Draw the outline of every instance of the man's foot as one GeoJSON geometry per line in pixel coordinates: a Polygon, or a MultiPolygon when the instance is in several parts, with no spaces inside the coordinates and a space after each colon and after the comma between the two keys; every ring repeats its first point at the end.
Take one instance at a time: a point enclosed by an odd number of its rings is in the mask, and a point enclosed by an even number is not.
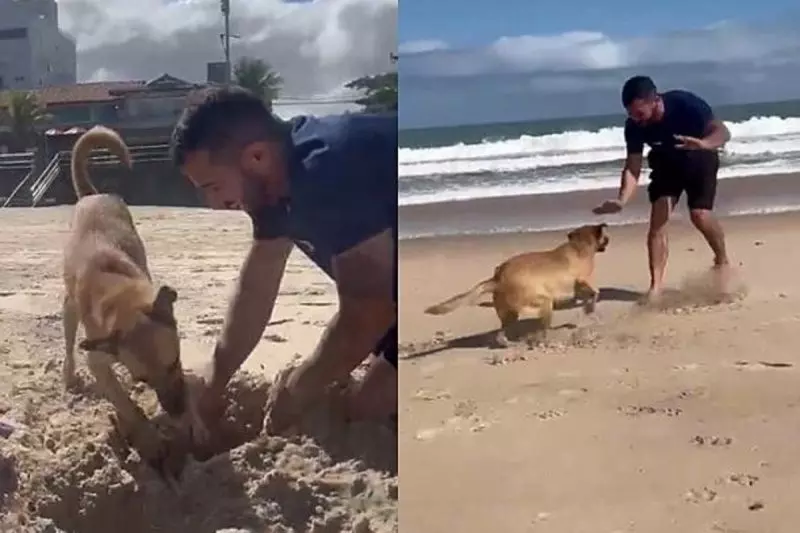
{"type": "Polygon", "coordinates": [[[731,273],[732,275],[730,264],[727,262],[716,262],[712,268],[714,274],[715,290],[723,299],[730,295],[731,273]]]}
{"type": "Polygon", "coordinates": [[[644,305],[648,306],[657,305],[661,300],[663,294],[663,290],[659,287],[651,287],[640,300],[640,305],[644,305]]]}

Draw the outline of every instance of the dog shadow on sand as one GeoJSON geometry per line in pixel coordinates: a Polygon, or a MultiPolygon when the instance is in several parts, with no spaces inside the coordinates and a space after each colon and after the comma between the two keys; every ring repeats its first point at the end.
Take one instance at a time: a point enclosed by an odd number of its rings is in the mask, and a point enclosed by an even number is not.
{"type": "MultiPolygon", "coordinates": [[[[485,332],[454,338],[444,342],[428,343],[419,343],[407,350],[402,358],[407,360],[430,356],[449,349],[460,348],[478,348],[503,349],[496,343],[496,338],[499,328],[485,332]]],[[[640,302],[644,293],[627,289],[610,287],[599,288],[598,302],[608,301],[623,302],[640,302]]],[[[509,339],[512,343],[516,343],[535,332],[541,331],[541,321],[536,318],[521,319],[507,331],[509,339]]],[[[555,311],[573,309],[584,306],[582,302],[576,298],[555,303],[555,311]]],[[[567,323],[551,328],[551,331],[563,329],[576,329],[577,325],[573,323],[567,323]]],[[[483,302],[477,305],[492,308],[491,302],[483,302]]]]}

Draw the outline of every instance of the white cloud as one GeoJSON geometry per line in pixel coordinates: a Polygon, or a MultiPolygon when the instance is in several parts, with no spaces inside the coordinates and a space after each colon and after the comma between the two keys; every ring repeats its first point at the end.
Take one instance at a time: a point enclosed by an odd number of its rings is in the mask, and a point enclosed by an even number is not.
{"type": "Polygon", "coordinates": [[[466,122],[494,122],[620,112],[619,91],[624,79],[635,74],[650,74],[660,88],[685,88],[699,92],[714,104],[750,102],[796,98],[800,79],[800,36],[796,16],[787,16],[777,23],[756,25],[727,20],[701,28],[658,35],[617,38],[595,31],[572,31],[557,35],[526,35],[501,37],[481,47],[459,48],[441,42],[436,48],[405,51],[399,65],[402,88],[400,95],[400,122],[402,127],[420,127],[435,124],[462,124],[466,122]]]}
{"type": "MultiPolygon", "coordinates": [[[[239,37],[232,40],[232,57],[250,56],[266,60],[280,72],[285,82],[284,95],[303,98],[340,95],[344,84],[360,76],[380,73],[390,68],[389,54],[396,51],[397,0],[317,0],[302,2],[289,2],[278,0],[237,0],[232,3],[232,33],[239,37]]],[[[220,38],[223,27],[220,0],[59,0],[59,12],[61,27],[76,39],[78,50],[78,76],[82,80],[121,79],[150,79],[166,72],[191,81],[202,81],[206,74],[206,62],[224,59],[220,38]]],[[[317,113],[342,109],[342,105],[304,107],[317,113]]]]}
{"type": "Polygon", "coordinates": [[[399,52],[404,54],[409,53],[421,53],[447,49],[448,47],[447,43],[441,40],[417,40],[415,41],[408,41],[399,45],[399,52]]]}
{"type": "Polygon", "coordinates": [[[588,31],[573,31],[556,35],[538,35],[504,36],[481,48],[454,49],[443,43],[438,48],[406,51],[402,67],[402,74],[440,76],[462,76],[466,75],[547,71],[595,70],[676,63],[751,61],[770,61],[778,54],[796,53],[800,46],[800,33],[793,24],[762,26],[752,26],[731,21],[723,21],[700,29],[653,36],[615,39],[600,32],[588,31]]]}

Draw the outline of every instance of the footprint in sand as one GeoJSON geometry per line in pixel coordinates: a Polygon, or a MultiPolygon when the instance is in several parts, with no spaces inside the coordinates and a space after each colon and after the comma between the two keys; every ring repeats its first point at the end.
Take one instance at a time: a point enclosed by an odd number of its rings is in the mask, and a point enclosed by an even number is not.
{"type": "Polygon", "coordinates": [[[432,391],[424,389],[419,389],[413,396],[414,399],[425,401],[436,401],[444,399],[449,399],[451,396],[451,394],[448,390],[432,391]]]}
{"type": "Polygon", "coordinates": [[[499,355],[492,355],[484,357],[483,361],[488,365],[493,366],[502,366],[510,364],[527,360],[527,356],[522,353],[518,352],[508,355],[501,356],[499,355]]]}
{"type": "Polygon", "coordinates": [[[544,411],[532,413],[533,417],[539,420],[546,421],[553,420],[562,417],[566,414],[566,411],[562,409],[553,409],[544,411]]]}
{"type": "Polygon", "coordinates": [[[759,480],[760,477],[744,473],[734,473],[717,480],[717,484],[733,484],[745,487],[753,487],[759,480]]]}
{"type": "Polygon", "coordinates": [[[695,371],[699,369],[701,365],[697,363],[687,363],[685,364],[678,364],[673,366],[672,369],[674,371],[695,371]]]}
{"type": "Polygon", "coordinates": [[[716,491],[707,487],[704,487],[700,489],[690,489],[684,496],[685,501],[692,503],[705,503],[714,501],[718,495],[716,491]]]}
{"type": "Polygon", "coordinates": [[[674,417],[678,416],[682,413],[682,409],[678,408],[672,408],[668,407],[664,408],[659,408],[651,406],[647,406],[627,405],[629,406],[624,406],[617,409],[618,412],[624,415],[633,417],[637,416],[657,414],[669,417],[674,417]]]}
{"type": "Polygon", "coordinates": [[[733,439],[731,437],[717,436],[703,436],[697,435],[692,438],[690,442],[695,445],[699,447],[709,446],[712,447],[725,447],[729,446],[733,443],[733,439]]]}
{"type": "Polygon", "coordinates": [[[472,415],[467,417],[457,416],[445,420],[443,424],[438,427],[421,429],[415,435],[415,439],[424,441],[431,440],[441,434],[446,432],[451,433],[456,433],[464,431],[465,429],[472,433],[480,432],[487,428],[490,424],[479,416],[472,415]]]}

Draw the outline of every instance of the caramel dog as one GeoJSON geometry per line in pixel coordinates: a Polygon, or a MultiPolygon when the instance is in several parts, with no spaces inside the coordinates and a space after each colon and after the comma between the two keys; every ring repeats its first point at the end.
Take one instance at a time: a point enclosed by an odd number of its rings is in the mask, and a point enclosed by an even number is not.
{"type": "Polygon", "coordinates": [[[71,164],[72,180],[77,200],[64,255],[64,281],[63,320],[66,354],[63,367],[63,379],[67,389],[76,386],[74,347],[79,324],[83,325],[86,337],[78,346],[88,352],[88,366],[102,395],[112,403],[132,442],[146,460],[158,463],[166,452],[158,431],[124,389],[115,375],[112,364],[118,362],[127,367],[135,381],[148,383],[155,391],[160,404],[170,416],[189,422],[194,440],[203,441],[208,435],[196,409],[185,381],[180,358],[180,343],[173,305],[178,295],[172,287],[154,285],[149,272],[145,250],[128,207],[119,196],[98,193],[88,177],[88,160],[92,149],[106,148],[128,167],[132,166],[129,150],[120,136],[113,130],[98,126],[84,133],[73,146],[71,164]]]}
{"type": "Polygon", "coordinates": [[[540,336],[545,336],[552,323],[552,316],[555,302],[564,299],[586,296],[584,310],[588,313],[594,312],[596,302],[599,295],[593,280],[595,254],[605,250],[609,243],[605,224],[583,226],[568,233],[566,242],[552,250],[522,254],[511,258],[496,267],[493,277],[481,282],[470,290],[424,310],[427,314],[440,315],[448,313],[461,306],[475,304],[483,294],[493,293],[493,306],[501,322],[501,326],[496,339],[500,346],[509,346],[507,331],[523,314],[535,314],[540,318],[543,328],[540,336]]]}

